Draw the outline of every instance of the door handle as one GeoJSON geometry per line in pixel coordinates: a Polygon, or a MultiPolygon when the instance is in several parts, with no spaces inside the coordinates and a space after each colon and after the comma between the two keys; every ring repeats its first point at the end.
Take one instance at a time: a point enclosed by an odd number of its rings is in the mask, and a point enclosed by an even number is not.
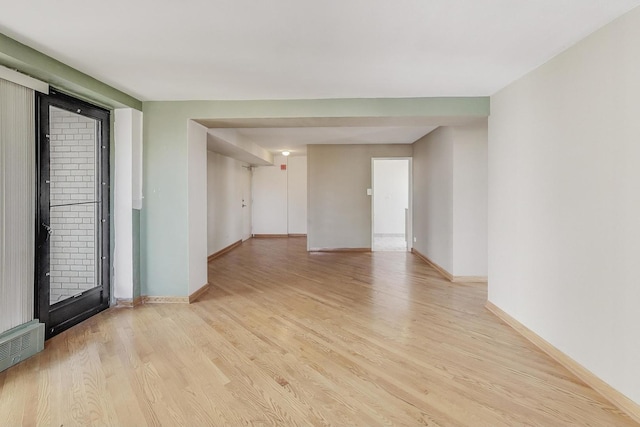
{"type": "Polygon", "coordinates": [[[42,225],[45,229],[47,232],[47,236],[45,240],[46,241],[48,241],[50,236],[53,234],[53,230],[52,230],[51,226],[48,225],[44,223],[42,223],[42,225]]]}

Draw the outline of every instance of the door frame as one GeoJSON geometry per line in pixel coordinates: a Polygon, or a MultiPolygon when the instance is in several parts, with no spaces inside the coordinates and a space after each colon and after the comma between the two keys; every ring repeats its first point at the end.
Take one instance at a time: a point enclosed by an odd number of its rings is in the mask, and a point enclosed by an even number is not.
{"type": "Polygon", "coordinates": [[[408,201],[407,216],[405,226],[405,236],[407,244],[407,251],[411,251],[413,247],[413,186],[412,157],[371,157],[371,228],[370,232],[371,238],[371,250],[374,251],[374,242],[375,220],[374,216],[375,212],[375,160],[408,160],[408,175],[407,179],[408,183],[408,201]]]}
{"type": "Polygon", "coordinates": [[[45,340],[108,308],[110,300],[110,220],[110,111],[52,89],[47,94],[36,93],[36,186],[35,255],[34,300],[34,316],[45,324],[45,340]],[[48,185],[50,181],[50,163],[49,113],[50,106],[62,109],[94,119],[100,123],[100,144],[96,149],[97,157],[96,162],[100,169],[99,177],[103,182],[96,182],[100,197],[99,220],[95,223],[99,229],[99,241],[96,245],[96,270],[100,272],[98,278],[100,285],[85,291],[79,296],[66,299],[50,306],[50,247],[47,243],[49,235],[46,224],[50,224],[50,194],[48,185]]]}
{"type": "Polygon", "coordinates": [[[241,238],[243,242],[251,238],[253,233],[253,196],[252,192],[253,184],[253,171],[254,167],[251,165],[246,165],[242,164],[242,173],[247,175],[242,177],[242,193],[243,197],[242,202],[242,227],[241,238]],[[249,222],[248,227],[249,233],[244,233],[247,225],[245,219],[248,217],[249,222]],[[244,194],[245,186],[248,181],[248,195],[244,194]],[[243,210],[248,209],[248,214],[243,210]]]}

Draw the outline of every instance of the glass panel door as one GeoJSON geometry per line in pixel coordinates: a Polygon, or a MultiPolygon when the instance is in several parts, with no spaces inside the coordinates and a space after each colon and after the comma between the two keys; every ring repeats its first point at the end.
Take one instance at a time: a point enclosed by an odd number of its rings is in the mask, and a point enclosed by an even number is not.
{"type": "Polygon", "coordinates": [[[99,283],[96,266],[100,264],[97,258],[96,246],[99,199],[99,190],[96,177],[98,170],[96,159],[98,121],[73,112],[50,106],[49,113],[50,141],[49,145],[50,165],[50,221],[48,225],[51,231],[50,242],[50,306],[96,287],[99,283]]]}
{"type": "Polygon", "coordinates": [[[65,95],[53,92],[49,95],[39,95],[39,117],[38,167],[39,173],[37,235],[36,273],[37,311],[41,321],[45,322],[48,338],[108,307],[109,295],[109,208],[108,149],[109,112],[65,95]]]}

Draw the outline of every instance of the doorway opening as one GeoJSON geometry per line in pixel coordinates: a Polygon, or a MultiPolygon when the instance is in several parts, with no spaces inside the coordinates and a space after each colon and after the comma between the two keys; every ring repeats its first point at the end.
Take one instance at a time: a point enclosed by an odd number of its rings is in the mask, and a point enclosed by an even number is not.
{"type": "Polygon", "coordinates": [[[242,208],[242,240],[243,242],[251,238],[252,234],[252,186],[253,166],[242,166],[243,170],[242,177],[242,200],[241,204],[242,208]]]}
{"type": "Polygon", "coordinates": [[[411,249],[411,227],[412,223],[411,212],[411,158],[372,158],[372,251],[407,251],[411,249]]]}
{"type": "Polygon", "coordinates": [[[45,339],[49,338],[109,307],[110,281],[109,271],[110,257],[109,220],[109,111],[52,90],[49,95],[38,94],[36,120],[38,129],[37,148],[37,214],[36,219],[35,314],[45,325],[45,339]]]}

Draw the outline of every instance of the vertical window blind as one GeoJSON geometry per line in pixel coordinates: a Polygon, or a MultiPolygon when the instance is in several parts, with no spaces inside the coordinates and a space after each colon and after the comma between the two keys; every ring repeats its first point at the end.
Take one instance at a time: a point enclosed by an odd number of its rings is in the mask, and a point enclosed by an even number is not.
{"type": "Polygon", "coordinates": [[[35,98],[33,90],[0,78],[0,333],[33,319],[34,301],[34,254],[35,200],[35,98]]]}

